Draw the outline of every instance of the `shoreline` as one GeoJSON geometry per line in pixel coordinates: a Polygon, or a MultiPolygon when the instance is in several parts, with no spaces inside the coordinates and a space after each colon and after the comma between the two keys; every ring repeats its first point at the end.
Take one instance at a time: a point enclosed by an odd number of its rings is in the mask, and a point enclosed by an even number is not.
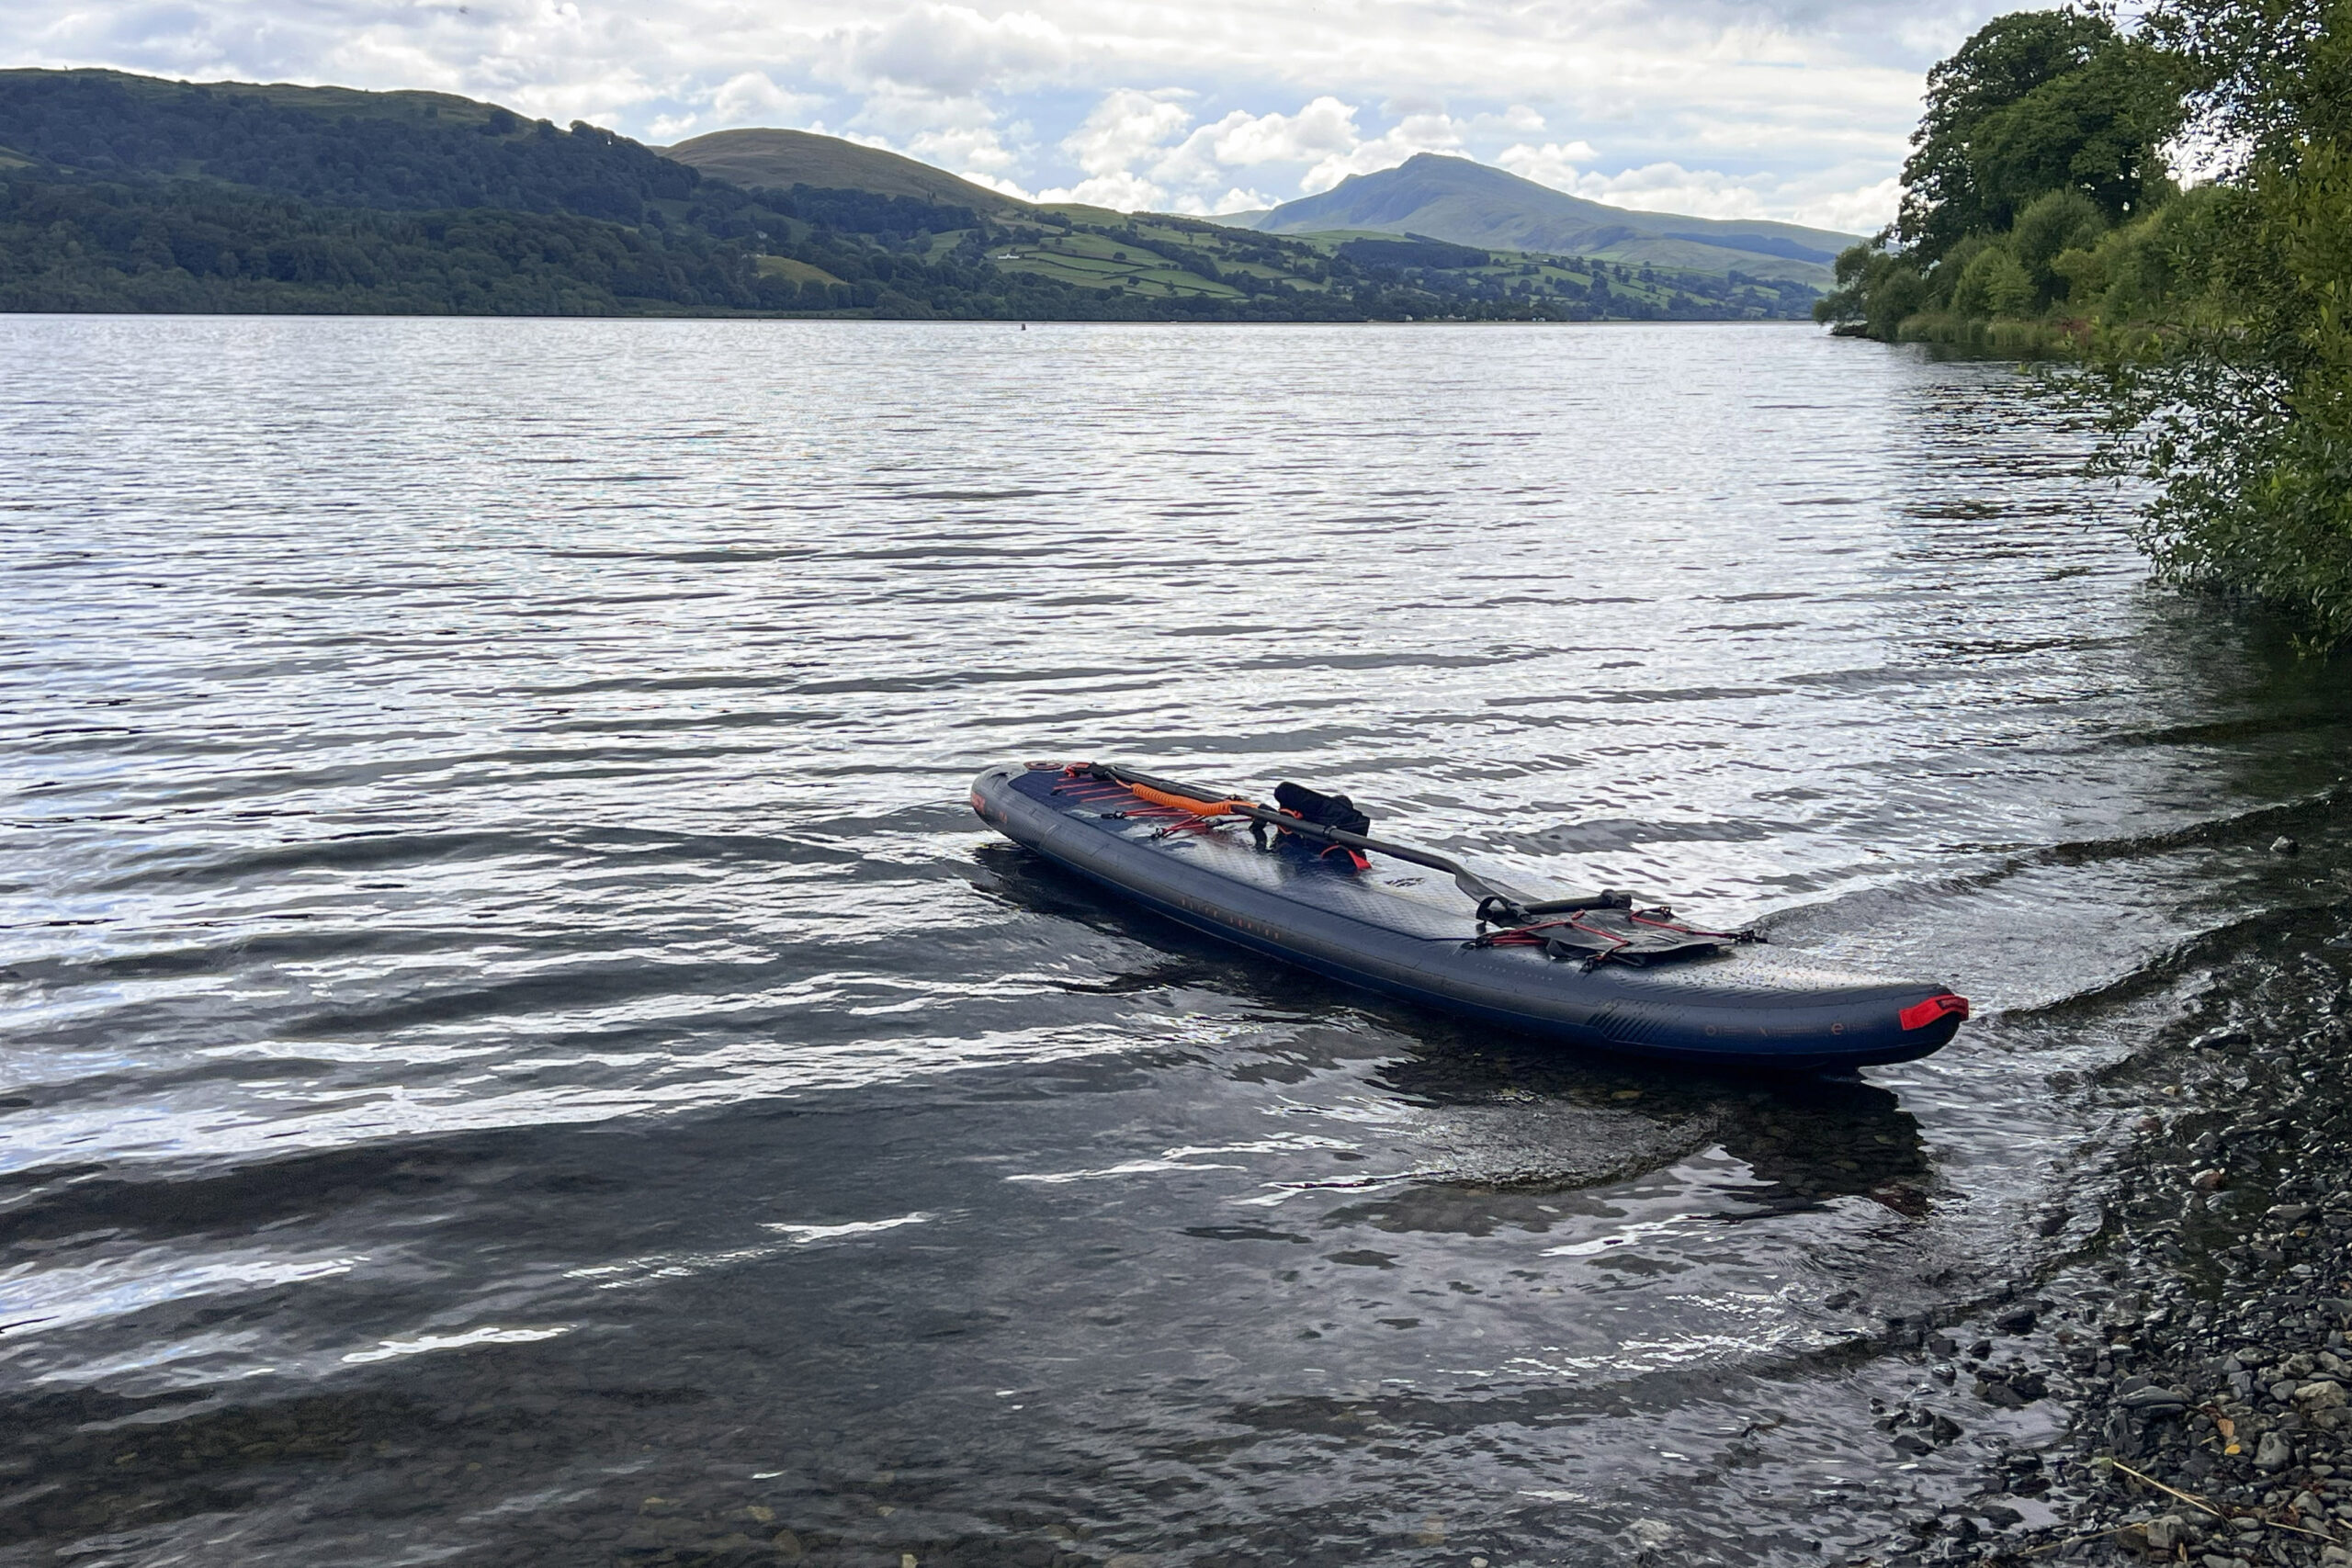
{"type": "Polygon", "coordinates": [[[2275,954],[2226,960],[2171,1043],[2101,1074],[2093,1085],[2155,1100],[2101,1181],[2099,1225],[2082,1245],[2052,1259],[2007,1303],[1952,1325],[1912,1328],[1928,1376],[1951,1395],[1906,1402],[1877,1422],[1900,1452],[1934,1452],[1972,1427],[1962,1405],[2064,1412],[2056,1438],[1984,1452],[1972,1495],[1906,1522],[1875,1552],[1848,1560],[1856,1568],[2174,1562],[2211,1568],[2348,1568],[2352,1556],[2352,1098],[2343,1081],[2352,1048],[2352,939],[2341,935],[2275,954]]]}

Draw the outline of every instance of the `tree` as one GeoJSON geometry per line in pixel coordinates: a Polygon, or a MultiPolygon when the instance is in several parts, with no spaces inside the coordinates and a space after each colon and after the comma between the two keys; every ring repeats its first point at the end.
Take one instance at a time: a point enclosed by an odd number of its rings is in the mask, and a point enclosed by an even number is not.
{"type": "Polygon", "coordinates": [[[2015,12],[1993,19],[1928,73],[1923,118],[1912,139],[1915,151],[1902,171],[1905,192],[1894,231],[1905,243],[1933,260],[1969,231],[2007,228],[2007,218],[1990,205],[1981,186],[1974,152],[1987,121],[2052,82],[2082,69],[2118,38],[2113,26],[2100,16],[2069,11],[2015,12]]]}
{"type": "Polygon", "coordinates": [[[2165,333],[2144,344],[2116,344],[2095,364],[2111,432],[2106,465],[2154,479],[2160,489],[2142,521],[2142,540],[2169,580],[2256,598],[2290,613],[2315,649],[2352,644],[2352,326],[2343,303],[2352,297],[2352,0],[2183,0],[2160,17],[2162,36],[2198,68],[2199,130],[2216,142],[2241,146],[2244,157],[2196,229],[2209,287],[2165,333]]]}
{"type": "Polygon", "coordinates": [[[2190,83],[2196,129],[2209,144],[2244,149],[2236,169],[2242,174],[2255,159],[2291,157],[2293,146],[2305,140],[2352,141],[2352,96],[2344,91],[2345,7],[2336,0],[2170,0],[2151,11],[2145,29],[2150,39],[2186,67],[2190,83]]]}
{"type": "Polygon", "coordinates": [[[1994,243],[1978,251],[1966,264],[1953,288],[1952,309],[1966,316],[2021,316],[2033,308],[2036,299],[2036,288],[2030,277],[2008,247],[1994,243]]]}
{"type": "Polygon", "coordinates": [[[2062,253],[2090,249],[2108,227],[2099,208],[2078,188],[2064,186],[2048,189],[2024,209],[2016,221],[2008,248],[2029,287],[2029,308],[2050,303],[2064,291],[2064,280],[2053,265],[2062,253]]]}
{"type": "Polygon", "coordinates": [[[2011,13],[1989,23],[1929,73],[1925,113],[1903,175],[1905,190],[1894,232],[1927,263],[1936,261],[1969,232],[2003,232],[2031,200],[2050,190],[2072,187],[2090,197],[2111,222],[2138,212],[2149,198],[2170,190],[2158,149],[2179,130],[2183,114],[2177,68],[2171,59],[2144,40],[2122,37],[2102,15],[2070,10],[2011,13]]]}
{"type": "Polygon", "coordinates": [[[1839,259],[1839,289],[1815,306],[1816,319],[1839,322],[1843,330],[1890,340],[1903,331],[1984,342],[1970,321],[1988,316],[2031,318],[2066,295],[2072,284],[2058,257],[2094,245],[2107,229],[2131,222],[2177,195],[2159,151],[2183,122],[2182,81],[2177,63],[2143,39],[2121,35],[2102,11],[2067,10],[2005,14],[1987,24],[1929,73],[1926,112],[1914,139],[1898,219],[1878,243],[1839,259]],[[1986,260],[1987,245],[2004,254],[1986,260]]]}
{"type": "Polygon", "coordinates": [[[1866,242],[1841,252],[1834,264],[1834,276],[1839,287],[1813,305],[1815,320],[1834,325],[1842,334],[1860,334],[1891,342],[1903,321],[1929,303],[1928,284],[1915,256],[1866,242]]]}
{"type": "Polygon", "coordinates": [[[1984,225],[2005,228],[2036,197],[2060,189],[2082,193],[2110,223],[2123,221],[2173,189],[2158,149],[2179,130],[2184,112],[2173,64],[2143,41],[2116,39],[2100,47],[2084,65],[2040,85],[2013,102],[1984,116],[1967,153],[1984,225]]]}

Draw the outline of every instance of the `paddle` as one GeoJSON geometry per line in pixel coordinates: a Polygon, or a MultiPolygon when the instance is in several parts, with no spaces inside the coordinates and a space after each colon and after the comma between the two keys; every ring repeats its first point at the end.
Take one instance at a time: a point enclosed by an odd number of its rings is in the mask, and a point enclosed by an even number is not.
{"type": "Polygon", "coordinates": [[[1232,796],[1219,795],[1116,765],[1090,763],[1086,771],[1092,776],[1123,784],[1153,802],[1204,817],[1234,816],[1272,825],[1293,833],[1415,863],[1450,874],[1459,889],[1477,902],[1477,919],[1499,924],[1519,924],[1542,915],[1605,908],[1631,908],[1634,900],[1630,893],[1605,889],[1595,895],[1563,899],[1535,900],[1482,877],[1452,859],[1430,852],[1307,822],[1299,818],[1232,796]]]}

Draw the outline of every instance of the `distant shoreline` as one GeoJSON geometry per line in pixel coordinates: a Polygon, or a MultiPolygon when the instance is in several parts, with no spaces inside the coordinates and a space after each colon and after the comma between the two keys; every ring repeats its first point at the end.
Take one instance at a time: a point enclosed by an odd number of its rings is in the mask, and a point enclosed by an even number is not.
{"type": "Polygon", "coordinates": [[[1668,319],[1657,320],[1614,319],[1578,321],[1550,319],[1400,318],[1264,320],[1216,318],[1195,319],[1150,319],[940,317],[923,318],[822,314],[643,312],[601,314],[318,311],[154,311],[12,310],[0,307],[0,319],[159,321],[182,320],[409,321],[549,321],[620,323],[770,322],[936,327],[1053,327],[1145,329],[1186,328],[1276,328],[1358,329],[1389,327],[1540,328],[1589,330],[1634,327],[1804,329],[1826,339],[1836,336],[1811,321],[1791,318],[1747,320],[1668,319]]]}

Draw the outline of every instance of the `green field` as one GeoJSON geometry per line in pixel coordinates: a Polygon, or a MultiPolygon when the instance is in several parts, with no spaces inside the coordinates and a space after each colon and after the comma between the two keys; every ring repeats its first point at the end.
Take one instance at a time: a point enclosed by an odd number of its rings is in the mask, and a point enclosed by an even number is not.
{"type": "Polygon", "coordinates": [[[763,276],[776,277],[797,284],[838,284],[845,281],[820,267],[794,258],[763,254],[756,258],[757,268],[763,276]]]}
{"type": "MultiPolygon", "coordinates": [[[[1238,301],[1271,288],[1325,297],[1363,288],[1367,270],[1349,265],[1341,253],[1352,240],[1396,241],[1394,235],[1362,231],[1277,237],[1199,220],[1072,207],[1039,209],[1039,224],[1011,223],[994,230],[986,257],[998,269],[1081,288],[1134,297],[1238,301]],[[1066,219],[1069,228],[1048,227],[1047,218],[1066,219]]],[[[1478,300],[1482,317],[1497,307],[1602,320],[1694,313],[1760,319],[1794,313],[1811,295],[1758,280],[1747,286],[1707,272],[1623,266],[1589,260],[1516,252],[1487,252],[1484,265],[1396,269],[1394,286],[1433,294],[1424,314],[1448,316],[1447,304],[1478,300]]],[[[934,254],[951,251],[962,235],[937,235],[931,240],[934,254]]]]}

